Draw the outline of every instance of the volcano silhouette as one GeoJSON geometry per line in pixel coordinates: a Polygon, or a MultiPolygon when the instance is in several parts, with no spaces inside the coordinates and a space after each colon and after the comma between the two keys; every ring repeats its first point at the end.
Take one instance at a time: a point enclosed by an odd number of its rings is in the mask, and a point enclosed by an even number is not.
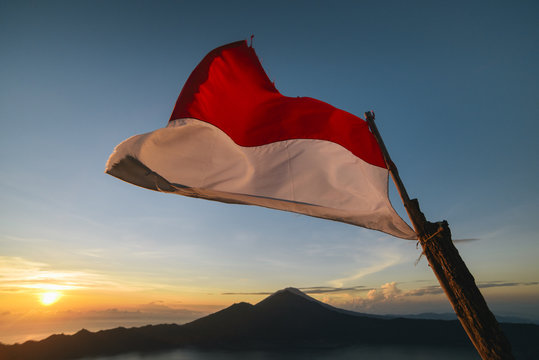
{"type": "Polygon", "coordinates": [[[202,338],[192,339],[200,345],[242,349],[310,347],[336,347],[354,344],[415,344],[444,345],[450,338],[452,346],[471,346],[458,321],[392,319],[342,310],[320,302],[295,288],[287,288],[277,292],[255,305],[244,303],[235,304],[223,310],[192,322],[182,327],[191,334],[203,334],[202,338]],[[440,337],[440,331],[445,335],[440,337]]]}
{"type": "MultiPolygon", "coordinates": [[[[243,302],[235,304],[220,311],[183,325],[170,324],[152,325],[136,328],[119,328],[94,332],[82,330],[73,335],[53,335],[41,341],[29,341],[23,344],[0,345],[0,359],[12,360],[36,359],[36,353],[40,359],[66,359],[133,352],[151,352],[185,347],[204,349],[252,350],[330,349],[356,345],[386,346],[390,345],[446,347],[461,347],[473,349],[471,344],[460,324],[456,321],[390,318],[347,311],[322,303],[294,288],[286,288],[275,293],[255,305],[243,302]]],[[[525,354],[537,354],[537,345],[533,339],[539,338],[539,326],[530,324],[502,324],[502,328],[512,343],[516,354],[523,354],[522,358],[531,358],[525,354]]]]}

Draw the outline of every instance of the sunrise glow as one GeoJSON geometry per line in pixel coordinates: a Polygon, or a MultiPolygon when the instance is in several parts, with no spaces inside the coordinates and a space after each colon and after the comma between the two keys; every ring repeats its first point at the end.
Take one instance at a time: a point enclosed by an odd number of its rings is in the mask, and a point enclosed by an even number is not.
{"type": "Polygon", "coordinates": [[[42,305],[47,306],[51,305],[55,303],[59,300],[62,295],[58,292],[47,292],[40,294],[39,299],[42,305]]]}
{"type": "MultiPolygon", "coordinates": [[[[537,224],[539,218],[538,103],[539,65],[539,1],[409,2],[344,1],[312,5],[306,1],[243,2],[197,1],[100,1],[0,1],[0,42],[2,50],[0,93],[0,161],[3,171],[0,183],[0,360],[5,359],[4,346],[44,340],[52,335],[163,324],[183,325],[243,302],[256,305],[279,290],[290,287],[336,308],[367,314],[455,319],[453,308],[417,241],[401,239],[383,232],[353,225],[352,217],[373,216],[388,226],[392,206],[403,221],[412,224],[364,114],[374,110],[378,129],[411,199],[416,198],[428,222],[448,221],[454,243],[493,315],[501,322],[539,324],[539,246],[537,224]],[[328,220],[318,203],[333,204],[328,212],[347,223],[328,220]],[[220,77],[229,72],[226,83],[239,91],[224,91],[220,77]],[[229,61],[230,49],[243,49],[234,62],[229,61]],[[363,165],[374,171],[373,183],[364,176],[363,165]],[[382,208],[366,200],[383,196],[382,208]],[[258,206],[242,205],[248,193],[258,206]],[[284,212],[265,207],[269,204],[282,204],[284,212]],[[309,107],[295,111],[287,102],[309,107]],[[207,111],[220,125],[209,125],[207,111]],[[243,57],[254,63],[237,65],[243,57]]],[[[448,354],[457,344],[449,342],[451,348],[432,357],[410,348],[366,357],[465,358],[448,354]]],[[[426,333],[417,344],[449,340],[449,334],[429,337],[426,333]]],[[[316,358],[356,356],[336,348],[316,358]]],[[[28,356],[44,360],[48,355],[32,349],[28,356]]],[[[69,355],[72,347],[66,347],[51,359],[69,355]]],[[[455,323],[467,348],[466,332],[455,323]]],[[[380,342],[392,341],[389,330],[380,342]]]]}

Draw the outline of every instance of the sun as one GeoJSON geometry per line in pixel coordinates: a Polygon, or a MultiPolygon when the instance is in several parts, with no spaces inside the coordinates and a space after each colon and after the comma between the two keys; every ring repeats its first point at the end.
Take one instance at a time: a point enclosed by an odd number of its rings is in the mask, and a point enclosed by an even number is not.
{"type": "Polygon", "coordinates": [[[59,300],[62,295],[61,293],[57,292],[46,292],[40,294],[40,301],[42,305],[47,306],[51,305],[59,300]]]}

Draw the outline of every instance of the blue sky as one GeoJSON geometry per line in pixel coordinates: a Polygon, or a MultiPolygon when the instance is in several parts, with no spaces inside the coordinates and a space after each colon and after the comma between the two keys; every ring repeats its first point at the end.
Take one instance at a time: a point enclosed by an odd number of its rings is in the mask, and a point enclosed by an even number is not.
{"type": "MultiPolygon", "coordinates": [[[[316,294],[320,299],[360,311],[397,312],[450,311],[447,301],[431,287],[438,285],[425,260],[413,266],[420,253],[411,242],[344,224],[259,208],[223,204],[146,191],[104,174],[105,162],[115,146],[125,138],[165,126],[184,81],[203,56],[215,47],[255,35],[254,46],[268,75],[283,95],[315,97],[361,117],[366,110],[376,111],[378,126],[411,197],[417,197],[429,221],[448,219],[454,238],[480,238],[457,246],[494,311],[539,319],[539,281],[537,225],[539,210],[538,162],[539,108],[539,5],[533,1],[407,1],[273,1],[188,2],[181,1],[0,1],[0,163],[2,167],[0,198],[0,297],[23,296],[33,274],[56,286],[71,284],[57,310],[69,311],[83,293],[101,294],[98,309],[123,308],[124,292],[132,308],[157,301],[170,308],[194,308],[200,304],[226,306],[239,300],[258,301],[263,297],[242,293],[271,292],[287,286],[355,287],[355,290],[316,294]]],[[[404,218],[405,214],[395,191],[391,189],[392,202],[404,218]]],[[[14,313],[27,311],[1,303],[0,309],[14,313]]]]}

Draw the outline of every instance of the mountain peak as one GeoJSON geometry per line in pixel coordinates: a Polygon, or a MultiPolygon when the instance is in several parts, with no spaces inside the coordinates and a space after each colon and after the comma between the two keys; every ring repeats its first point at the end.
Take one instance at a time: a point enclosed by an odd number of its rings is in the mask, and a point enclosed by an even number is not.
{"type": "Polygon", "coordinates": [[[298,298],[298,297],[311,301],[317,302],[317,300],[309,296],[297,288],[292,287],[289,287],[282,289],[275,292],[263,300],[258,304],[279,298],[285,297],[293,299],[294,298],[298,298]]]}
{"type": "Polygon", "coordinates": [[[298,295],[303,296],[307,296],[306,294],[297,288],[292,287],[288,287],[278,291],[285,291],[298,295]]]}
{"type": "Polygon", "coordinates": [[[313,298],[297,288],[292,287],[288,287],[277,291],[254,306],[259,307],[266,307],[270,306],[274,307],[276,306],[281,307],[285,306],[288,307],[295,303],[298,305],[308,300],[310,306],[320,307],[327,311],[327,310],[338,313],[349,315],[376,318],[383,318],[383,316],[362,313],[338,308],[313,298]]]}
{"type": "Polygon", "coordinates": [[[288,287],[277,291],[272,295],[274,295],[286,292],[291,294],[300,296],[308,299],[315,300],[315,299],[309,296],[297,288],[292,287],[288,287]]]}
{"type": "Polygon", "coordinates": [[[328,310],[334,309],[330,306],[313,298],[296,288],[292,287],[288,287],[277,291],[255,305],[258,308],[265,308],[284,309],[299,308],[303,309],[303,306],[307,305],[310,307],[314,306],[316,308],[322,307],[328,310]]]}

